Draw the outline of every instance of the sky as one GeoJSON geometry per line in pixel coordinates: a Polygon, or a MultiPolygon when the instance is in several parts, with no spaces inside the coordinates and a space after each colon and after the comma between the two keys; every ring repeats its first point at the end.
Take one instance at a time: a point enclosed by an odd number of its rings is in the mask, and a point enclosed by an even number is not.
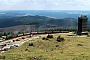
{"type": "Polygon", "coordinates": [[[90,0],[0,0],[0,10],[90,10],[90,0]]]}

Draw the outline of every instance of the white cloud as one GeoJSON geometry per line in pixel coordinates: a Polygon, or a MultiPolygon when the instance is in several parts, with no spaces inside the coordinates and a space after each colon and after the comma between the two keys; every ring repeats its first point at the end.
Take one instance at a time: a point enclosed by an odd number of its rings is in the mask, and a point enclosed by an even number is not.
{"type": "Polygon", "coordinates": [[[81,4],[86,5],[90,5],[90,0],[75,0],[81,4]]]}
{"type": "Polygon", "coordinates": [[[82,8],[84,9],[86,8],[89,9],[88,7],[89,7],[90,4],[90,0],[0,0],[0,8],[4,9],[3,8],[6,8],[9,7],[9,9],[14,9],[12,7],[14,6],[14,7],[16,7],[16,9],[23,9],[27,7],[27,9],[31,9],[34,8],[34,9],[73,9],[74,6],[74,10],[75,8],[78,9],[79,8],[80,9],[81,8],[82,9],[82,8]],[[4,7],[2,7],[2,4],[4,7]],[[17,7],[17,6],[19,6],[17,7]],[[85,6],[87,6],[85,7],[85,6]],[[22,7],[20,8],[20,7],[22,7]],[[6,6],[6,7],[5,6],[6,6]],[[19,8],[18,8],[19,7],[19,8]]]}

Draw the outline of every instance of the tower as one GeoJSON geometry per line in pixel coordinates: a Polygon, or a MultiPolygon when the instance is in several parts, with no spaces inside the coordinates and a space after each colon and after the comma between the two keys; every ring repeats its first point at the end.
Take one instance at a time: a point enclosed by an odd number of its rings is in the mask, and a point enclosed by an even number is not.
{"type": "Polygon", "coordinates": [[[80,15],[82,16],[78,17],[78,30],[77,34],[80,35],[82,35],[84,31],[85,33],[87,30],[88,17],[84,15],[80,15]]]}

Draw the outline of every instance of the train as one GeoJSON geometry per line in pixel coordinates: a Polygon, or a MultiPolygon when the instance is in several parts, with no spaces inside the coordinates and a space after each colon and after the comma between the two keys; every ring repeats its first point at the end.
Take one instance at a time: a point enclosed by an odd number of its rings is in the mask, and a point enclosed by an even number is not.
{"type": "Polygon", "coordinates": [[[33,32],[20,34],[14,35],[7,35],[5,39],[6,40],[16,38],[18,37],[30,35],[30,37],[33,35],[44,34],[48,34],[61,33],[69,33],[69,31],[45,31],[43,32],[33,32]]]}

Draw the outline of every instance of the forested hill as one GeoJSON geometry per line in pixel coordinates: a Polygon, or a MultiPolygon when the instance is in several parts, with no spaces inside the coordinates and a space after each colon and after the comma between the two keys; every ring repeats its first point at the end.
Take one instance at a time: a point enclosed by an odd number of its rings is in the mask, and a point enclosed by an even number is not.
{"type": "Polygon", "coordinates": [[[77,26],[77,19],[73,18],[69,18],[57,19],[49,17],[36,15],[37,16],[32,16],[28,15],[30,16],[26,16],[18,17],[10,18],[0,19],[0,28],[11,27],[12,26],[25,25],[34,25],[38,27],[59,27],[63,26],[64,27],[77,26]]]}

